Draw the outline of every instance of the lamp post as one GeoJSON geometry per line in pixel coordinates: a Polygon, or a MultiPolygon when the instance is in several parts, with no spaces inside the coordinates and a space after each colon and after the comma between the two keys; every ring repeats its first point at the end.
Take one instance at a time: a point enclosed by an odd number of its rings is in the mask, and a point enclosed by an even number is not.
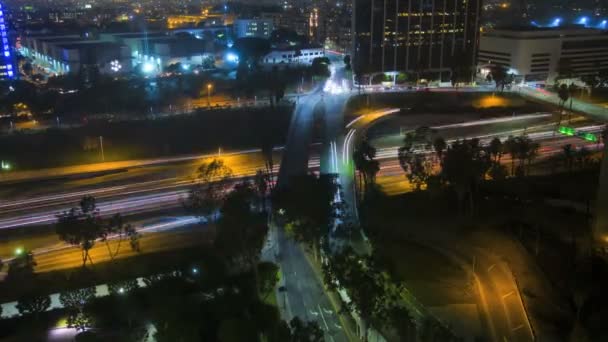
{"type": "Polygon", "coordinates": [[[210,93],[212,86],[213,85],[209,83],[208,85],[207,83],[207,98],[208,108],[210,109],[211,106],[210,101],[210,93]]]}
{"type": "Polygon", "coordinates": [[[105,158],[103,144],[103,137],[101,136],[99,136],[100,149],[102,162],[105,162],[105,158]]]}

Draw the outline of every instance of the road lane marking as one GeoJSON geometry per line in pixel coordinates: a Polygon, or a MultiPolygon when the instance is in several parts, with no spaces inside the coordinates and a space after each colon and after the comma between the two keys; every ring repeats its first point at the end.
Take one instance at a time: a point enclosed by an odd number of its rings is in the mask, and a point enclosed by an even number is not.
{"type": "Polygon", "coordinates": [[[317,308],[319,309],[319,312],[321,316],[323,322],[327,332],[329,332],[329,328],[323,314],[322,309],[321,309],[319,304],[317,304],[317,308]]]}

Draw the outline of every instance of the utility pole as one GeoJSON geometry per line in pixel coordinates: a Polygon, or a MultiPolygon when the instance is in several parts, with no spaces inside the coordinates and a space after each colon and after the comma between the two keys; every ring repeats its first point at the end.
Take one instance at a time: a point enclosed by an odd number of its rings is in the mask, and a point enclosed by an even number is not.
{"type": "Polygon", "coordinates": [[[103,136],[99,136],[100,147],[101,155],[102,162],[105,162],[105,158],[103,144],[103,136]]]}

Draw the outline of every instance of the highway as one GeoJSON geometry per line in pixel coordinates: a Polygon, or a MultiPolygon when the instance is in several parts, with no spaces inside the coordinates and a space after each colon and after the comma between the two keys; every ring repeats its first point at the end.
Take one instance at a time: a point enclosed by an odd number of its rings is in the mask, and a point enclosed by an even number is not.
{"type": "MultiPolygon", "coordinates": [[[[56,214],[75,206],[84,195],[92,195],[96,197],[103,216],[121,212],[124,216],[178,207],[181,199],[187,196],[188,189],[191,185],[196,168],[205,159],[195,158],[184,164],[173,164],[166,166],[156,166],[163,161],[144,162],[138,161],[134,170],[127,172],[76,180],[58,181],[61,189],[74,187],[73,191],[54,193],[44,193],[54,187],[34,186],[32,191],[18,191],[21,195],[14,200],[0,200],[0,229],[54,223],[56,214]],[[149,168],[138,165],[149,163],[149,168]],[[157,180],[146,180],[151,177],[157,180]]],[[[298,170],[302,173],[320,168],[323,173],[340,173],[343,188],[349,208],[354,208],[352,185],[353,166],[349,157],[352,153],[356,141],[371,123],[387,115],[394,114],[396,110],[386,110],[367,114],[346,125],[347,133],[341,135],[342,130],[330,127],[339,127],[338,120],[332,119],[325,125],[326,137],[320,158],[316,147],[302,142],[288,147],[288,151],[295,149],[297,153],[287,153],[285,160],[288,164],[276,163],[275,170],[279,172],[279,182],[288,176],[281,177],[281,171],[291,175],[298,170]]],[[[229,154],[220,157],[233,169],[235,181],[254,175],[256,171],[263,168],[263,158],[255,151],[244,151],[243,154],[229,154]]],[[[495,136],[505,140],[509,135],[521,133],[522,129],[504,132],[500,130],[490,134],[476,135],[478,131],[471,128],[482,126],[486,127],[494,125],[493,121],[480,121],[448,125],[437,128],[441,131],[449,129],[452,136],[473,138],[478,136],[485,145],[495,136]],[[464,130],[454,131],[458,126],[464,130]]],[[[545,129],[528,133],[529,138],[542,142],[541,158],[559,153],[563,145],[570,143],[578,147],[586,142],[578,138],[557,136],[552,130],[545,129]]],[[[381,162],[381,171],[378,176],[379,182],[383,183],[385,178],[398,182],[405,181],[397,160],[398,146],[378,148],[377,157],[381,162]]],[[[341,110],[343,103],[338,96],[331,100],[325,100],[325,106],[331,110],[341,110]]],[[[603,129],[603,125],[588,125],[577,128],[582,131],[597,133],[603,129]]],[[[305,127],[311,133],[312,120],[309,116],[307,121],[299,117],[301,127],[305,127]]],[[[309,103],[314,101],[302,102],[303,108],[311,113],[315,107],[309,103]]],[[[590,149],[595,148],[594,144],[586,143],[590,149]]],[[[308,135],[299,130],[295,134],[308,135]]],[[[433,153],[421,149],[419,153],[433,153]]],[[[446,137],[450,143],[455,138],[446,137]]],[[[2,191],[6,191],[11,186],[5,186],[2,191]]],[[[21,185],[16,183],[15,188],[19,189],[21,185]]],[[[174,160],[184,160],[183,156],[174,160]]],[[[313,99],[321,101],[320,96],[313,99]]],[[[276,159],[280,158],[280,153],[277,153],[276,159]]],[[[508,160],[508,155],[503,160],[508,160]]]]}
{"type": "MultiPolygon", "coordinates": [[[[32,184],[26,191],[20,191],[21,183],[8,190],[3,185],[2,194],[20,194],[0,203],[0,229],[53,223],[57,213],[75,205],[84,194],[95,195],[102,214],[107,215],[117,212],[128,215],[180,207],[180,198],[185,197],[197,166],[205,159],[217,157],[219,155],[204,155],[81,166],[59,170],[37,172],[4,181],[19,182],[29,179],[32,184]],[[81,173],[111,172],[107,174],[70,178],[81,173]],[[36,182],[49,182],[42,178],[52,178],[51,186],[36,186],[36,182]],[[57,193],[51,189],[71,189],[57,193]],[[118,169],[128,169],[128,171],[114,173],[118,169]]],[[[290,127],[286,148],[277,151],[276,159],[282,159],[280,163],[275,162],[279,186],[287,184],[290,176],[304,174],[311,169],[327,173],[339,173],[349,207],[356,213],[356,206],[351,156],[356,141],[372,123],[397,112],[389,109],[365,115],[345,125],[343,113],[348,94],[324,95],[320,88],[299,99],[290,127]],[[312,145],[314,113],[318,105],[324,112],[323,139],[320,151],[312,145]]],[[[278,295],[283,318],[299,317],[310,320],[316,320],[326,333],[327,340],[346,341],[353,339],[353,334],[337,306],[323,290],[321,281],[299,247],[284,236],[279,229],[274,229],[273,249],[268,255],[281,265],[284,276],[283,285],[286,290],[278,295]]],[[[252,150],[220,155],[234,171],[235,180],[251,176],[264,165],[259,151],[252,150]]],[[[81,257],[76,249],[42,251],[40,271],[52,270],[67,265],[78,266],[81,257]]],[[[530,131],[529,137],[542,143],[541,157],[557,153],[565,143],[582,144],[580,139],[555,136],[551,130],[530,131]]],[[[378,181],[399,177],[405,180],[397,160],[397,146],[379,147],[378,158],[382,162],[378,181]]],[[[503,137],[525,130],[525,128],[507,132],[501,129],[492,133],[472,134],[471,127],[493,127],[497,121],[454,124],[461,126],[434,127],[440,130],[464,129],[468,134],[453,132],[458,137],[480,137],[484,143],[495,136],[503,137]]],[[[152,233],[144,241],[161,241],[163,235],[152,233]]],[[[602,129],[598,124],[583,128],[594,132],[602,129]]],[[[157,242],[150,242],[151,250],[161,247],[157,242]]],[[[101,250],[94,260],[103,260],[101,250]]],[[[430,153],[421,149],[420,153],[430,153]]],[[[179,242],[174,247],[183,244],[179,242]]]]}

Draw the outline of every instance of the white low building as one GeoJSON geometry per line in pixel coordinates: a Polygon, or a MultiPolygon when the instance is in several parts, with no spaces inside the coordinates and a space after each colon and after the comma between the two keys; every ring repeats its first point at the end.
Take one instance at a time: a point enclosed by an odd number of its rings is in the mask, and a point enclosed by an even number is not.
{"type": "Polygon", "coordinates": [[[531,83],[542,83],[553,84],[558,73],[558,67],[560,63],[569,65],[575,77],[593,74],[602,69],[608,69],[608,31],[581,27],[559,28],[548,28],[526,27],[525,28],[497,29],[482,33],[478,55],[478,67],[482,72],[492,66],[498,65],[507,68],[509,72],[516,75],[516,81],[531,83]]]}
{"type": "Polygon", "coordinates": [[[267,66],[278,65],[310,65],[315,58],[325,57],[325,50],[321,47],[306,47],[308,48],[294,49],[286,49],[274,50],[272,51],[262,58],[262,64],[267,66]]]}

